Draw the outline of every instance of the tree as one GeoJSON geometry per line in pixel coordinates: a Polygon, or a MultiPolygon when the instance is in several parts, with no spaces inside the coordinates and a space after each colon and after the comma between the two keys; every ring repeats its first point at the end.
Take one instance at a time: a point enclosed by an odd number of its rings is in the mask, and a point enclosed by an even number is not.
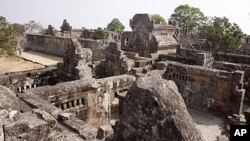
{"type": "Polygon", "coordinates": [[[14,29],[14,31],[17,33],[15,34],[21,35],[25,32],[25,28],[24,25],[17,23],[13,23],[12,25],[14,29]]]}
{"type": "Polygon", "coordinates": [[[155,22],[156,23],[161,24],[159,23],[166,24],[167,24],[166,20],[161,16],[157,14],[152,15],[151,17],[155,22]]]}
{"type": "Polygon", "coordinates": [[[107,29],[110,30],[114,30],[118,32],[118,33],[122,33],[125,27],[119,20],[118,18],[114,18],[107,26],[107,29]]]}
{"type": "Polygon", "coordinates": [[[97,40],[102,39],[106,38],[105,37],[105,33],[103,29],[99,28],[98,28],[94,34],[93,37],[93,39],[97,40]]]}
{"type": "Polygon", "coordinates": [[[187,4],[185,5],[181,5],[177,7],[174,11],[174,12],[171,16],[171,20],[176,21],[181,29],[181,32],[184,34],[186,34],[190,32],[193,27],[199,26],[204,24],[206,20],[206,18],[203,13],[204,12],[201,12],[199,8],[192,7],[187,4]]]}
{"type": "Polygon", "coordinates": [[[36,22],[32,20],[32,21],[27,22],[29,23],[24,24],[25,33],[36,34],[36,33],[40,33],[43,29],[42,25],[40,24],[42,23],[36,22]]]}
{"type": "Polygon", "coordinates": [[[8,55],[12,55],[16,53],[16,51],[17,41],[16,41],[14,29],[12,25],[8,23],[5,17],[0,16],[0,48],[4,50],[8,55]]]}
{"type": "Polygon", "coordinates": [[[207,27],[207,38],[206,47],[212,51],[215,52],[221,51],[224,52],[238,53],[242,51],[243,47],[243,39],[244,35],[242,31],[238,25],[234,23],[230,23],[228,18],[224,17],[222,18],[218,17],[214,17],[213,20],[212,24],[207,27]]]}

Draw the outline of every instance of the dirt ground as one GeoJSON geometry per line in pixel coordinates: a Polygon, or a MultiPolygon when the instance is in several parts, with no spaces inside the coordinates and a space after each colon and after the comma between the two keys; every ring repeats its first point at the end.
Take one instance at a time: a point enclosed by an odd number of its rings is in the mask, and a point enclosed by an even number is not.
{"type": "Polygon", "coordinates": [[[224,129],[224,122],[221,118],[210,115],[209,115],[195,111],[189,109],[189,112],[193,119],[196,123],[197,128],[200,130],[202,135],[205,140],[206,141],[216,141],[218,135],[219,137],[224,129]]]}
{"type": "Polygon", "coordinates": [[[23,52],[20,54],[17,55],[20,56],[22,58],[24,58],[33,62],[34,62],[44,65],[55,65],[59,62],[61,62],[64,60],[60,57],[58,57],[43,53],[31,51],[27,51],[23,52]]]}
{"type": "Polygon", "coordinates": [[[31,61],[27,61],[23,59],[13,56],[14,57],[4,57],[0,58],[0,74],[4,74],[8,72],[24,71],[29,70],[41,68],[43,68],[46,66],[38,64],[30,62],[31,61]]]}

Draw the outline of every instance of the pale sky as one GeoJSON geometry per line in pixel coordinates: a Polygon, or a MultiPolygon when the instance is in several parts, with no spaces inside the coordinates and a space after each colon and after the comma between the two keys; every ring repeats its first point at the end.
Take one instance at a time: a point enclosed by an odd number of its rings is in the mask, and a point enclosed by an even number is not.
{"type": "Polygon", "coordinates": [[[109,22],[114,18],[119,18],[121,22],[126,26],[126,30],[131,30],[129,26],[129,21],[135,13],[140,13],[159,14],[167,20],[173,12],[176,7],[182,4],[188,4],[192,6],[200,8],[203,13],[207,16],[225,16],[229,18],[230,22],[235,22],[240,26],[244,33],[250,34],[250,0],[0,0],[0,16],[6,17],[9,22],[14,23],[26,23],[31,20],[38,22],[40,22],[45,28],[50,24],[58,29],[62,23],[63,19],[67,19],[70,24],[73,28],[79,28],[84,27],[89,28],[106,27],[109,22]]]}

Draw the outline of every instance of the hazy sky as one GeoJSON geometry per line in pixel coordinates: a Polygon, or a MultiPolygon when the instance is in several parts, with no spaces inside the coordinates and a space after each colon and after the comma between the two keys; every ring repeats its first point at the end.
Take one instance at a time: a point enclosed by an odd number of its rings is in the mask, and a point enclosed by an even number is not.
{"type": "Polygon", "coordinates": [[[142,13],[159,14],[168,19],[173,12],[175,8],[181,4],[188,4],[195,7],[199,7],[203,11],[206,16],[225,16],[229,18],[231,22],[237,23],[242,29],[244,33],[250,34],[250,0],[0,0],[0,16],[6,17],[9,22],[26,23],[31,20],[34,20],[41,23],[45,27],[50,24],[58,29],[62,23],[63,19],[67,19],[73,28],[79,28],[84,27],[89,28],[106,27],[109,22],[115,17],[119,18],[122,23],[126,26],[126,30],[130,30],[129,23],[129,19],[131,19],[135,13],[142,13]]]}

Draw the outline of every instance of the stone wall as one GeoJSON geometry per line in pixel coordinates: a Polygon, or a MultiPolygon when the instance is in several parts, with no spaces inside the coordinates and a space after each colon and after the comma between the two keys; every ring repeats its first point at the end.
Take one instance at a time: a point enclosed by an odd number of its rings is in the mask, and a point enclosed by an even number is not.
{"type": "MultiPolygon", "coordinates": [[[[67,47],[71,42],[71,38],[58,37],[54,36],[40,35],[27,34],[27,47],[24,49],[29,50],[31,50],[41,52],[52,55],[59,56],[63,57],[67,49],[67,47]]],[[[105,54],[106,54],[105,49],[105,48],[100,47],[98,43],[96,41],[88,39],[76,39],[79,41],[83,48],[90,48],[93,52],[93,60],[100,60],[106,57],[105,54]]]]}
{"type": "Polygon", "coordinates": [[[90,80],[79,80],[70,82],[60,83],[54,86],[46,86],[33,89],[28,91],[45,99],[57,107],[61,108],[62,110],[71,112],[81,119],[97,127],[103,125],[108,124],[110,117],[111,111],[110,107],[111,107],[110,101],[114,98],[115,93],[119,93],[127,90],[132,84],[135,79],[133,76],[125,75],[110,77],[102,79],[90,80]]]}
{"type": "Polygon", "coordinates": [[[233,54],[229,53],[218,53],[216,54],[215,55],[215,60],[218,61],[222,61],[234,63],[247,64],[249,64],[250,66],[250,56],[248,55],[233,54]]]}
{"type": "Polygon", "coordinates": [[[24,49],[35,51],[41,52],[53,55],[59,56],[63,56],[66,50],[67,46],[71,40],[70,38],[66,38],[53,36],[40,35],[36,35],[28,34],[26,35],[27,41],[27,47],[24,49]]]}
{"type": "Polygon", "coordinates": [[[16,72],[9,73],[5,75],[0,75],[0,84],[9,88],[13,91],[16,92],[22,92],[26,90],[26,89],[30,89],[35,87],[47,85],[52,85],[56,84],[58,80],[56,70],[57,72],[57,68],[53,66],[49,67],[46,67],[46,68],[28,71],[16,72]]]}
{"type": "Polygon", "coordinates": [[[238,70],[244,71],[244,86],[243,86],[246,91],[245,94],[245,100],[250,99],[250,65],[246,64],[242,64],[226,62],[222,61],[215,61],[213,64],[213,68],[217,69],[224,70],[231,72],[238,70]]]}
{"type": "Polygon", "coordinates": [[[19,93],[17,98],[15,94],[5,87],[0,86],[0,112],[1,110],[0,119],[0,137],[1,141],[24,141],[22,140],[31,141],[40,141],[55,140],[72,141],[72,138],[77,141],[82,141],[91,140],[95,139],[97,132],[96,128],[77,118],[73,115],[62,110],[52,105],[47,101],[32,93],[19,93]]]}
{"type": "Polygon", "coordinates": [[[241,113],[245,91],[243,88],[243,83],[244,71],[235,71],[231,72],[213,69],[207,69],[200,66],[192,66],[170,61],[160,62],[166,66],[166,71],[163,78],[172,80],[176,83],[179,88],[179,90],[183,97],[188,107],[204,112],[221,113],[228,115],[229,114],[237,114],[241,113]]]}
{"type": "Polygon", "coordinates": [[[176,53],[163,54],[159,54],[159,61],[164,61],[168,60],[169,61],[173,61],[181,63],[190,65],[194,65],[201,66],[205,68],[212,68],[213,66],[214,60],[215,60],[211,52],[197,50],[183,47],[182,45],[181,45],[177,47],[176,53]]]}

